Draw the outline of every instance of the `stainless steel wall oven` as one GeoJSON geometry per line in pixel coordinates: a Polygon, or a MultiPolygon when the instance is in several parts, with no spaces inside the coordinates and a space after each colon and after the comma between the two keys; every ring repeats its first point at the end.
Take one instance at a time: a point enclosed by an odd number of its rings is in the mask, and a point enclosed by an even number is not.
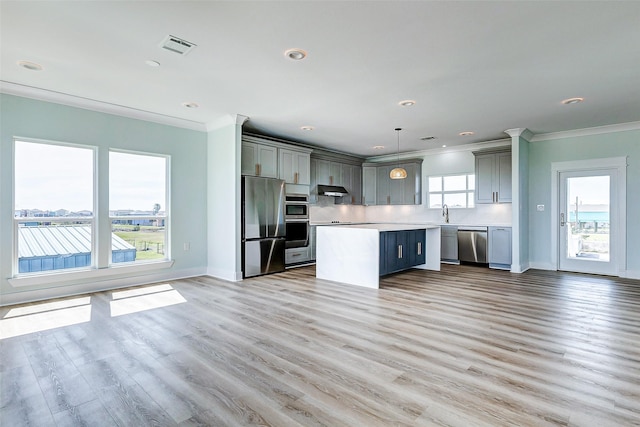
{"type": "Polygon", "coordinates": [[[309,235],[310,231],[309,218],[309,196],[304,194],[287,194],[285,200],[285,215],[286,237],[285,248],[291,248],[306,247],[309,243],[309,235]]]}

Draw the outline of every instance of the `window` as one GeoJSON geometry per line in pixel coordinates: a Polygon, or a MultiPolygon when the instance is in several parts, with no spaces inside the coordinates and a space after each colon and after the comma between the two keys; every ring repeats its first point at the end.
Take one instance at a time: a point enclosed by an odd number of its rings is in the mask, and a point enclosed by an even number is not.
{"type": "Polygon", "coordinates": [[[109,155],[109,213],[112,229],[112,244],[111,263],[126,262],[146,262],[168,259],[166,178],[167,174],[167,158],[155,155],[111,151],[109,155]]]}
{"type": "Polygon", "coordinates": [[[445,204],[450,208],[470,208],[474,207],[475,179],[475,174],[466,174],[462,175],[436,176],[428,176],[428,198],[429,208],[440,208],[445,204]]]}
{"type": "Polygon", "coordinates": [[[42,281],[64,281],[70,276],[48,274],[64,272],[81,277],[104,276],[124,271],[106,268],[116,264],[129,266],[137,271],[171,266],[169,258],[168,206],[169,156],[109,150],[108,168],[98,166],[107,162],[98,162],[99,151],[96,147],[20,139],[14,141],[14,261],[13,272],[19,287],[42,281]],[[109,194],[100,194],[98,182],[109,182],[109,194]],[[100,225],[108,221],[111,227],[105,228],[100,225]]]}
{"type": "Polygon", "coordinates": [[[16,256],[14,272],[26,273],[79,268],[89,268],[95,264],[95,255],[94,178],[95,152],[94,148],[21,141],[16,140],[15,145],[14,205],[15,249],[16,256]]]}

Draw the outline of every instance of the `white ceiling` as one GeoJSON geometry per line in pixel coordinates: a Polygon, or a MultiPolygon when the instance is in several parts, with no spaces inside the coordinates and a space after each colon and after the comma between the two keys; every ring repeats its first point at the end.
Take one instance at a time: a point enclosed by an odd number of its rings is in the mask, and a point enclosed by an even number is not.
{"type": "Polygon", "coordinates": [[[19,92],[38,88],[135,110],[178,119],[185,126],[205,129],[231,113],[248,116],[247,129],[364,156],[394,153],[396,149],[395,127],[402,127],[400,151],[414,151],[505,138],[504,129],[525,127],[538,134],[638,121],[640,117],[640,2],[514,1],[481,2],[381,1],[227,1],[15,1],[1,1],[1,78],[4,91],[19,92]],[[197,48],[184,57],[158,47],[168,33],[197,44],[197,48]],[[309,52],[306,60],[295,62],[283,56],[287,48],[301,48],[309,52]],[[42,64],[44,71],[30,71],[15,65],[20,59],[42,64]],[[563,106],[560,101],[572,97],[585,97],[584,103],[563,106]],[[399,100],[415,99],[414,107],[399,107],[399,100]],[[197,102],[201,108],[183,108],[182,102],[197,102]],[[157,60],[162,66],[152,69],[144,60],[157,60]],[[460,137],[462,131],[475,131],[475,136],[460,137]],[[387,146],[385,150],[373,151],[374,144],[387,146]],[[436,136],[433,142],[420,141],[425,136],[436,136]],[[299,129],[305,124],[315,128],[312,132],[299,129]]]}

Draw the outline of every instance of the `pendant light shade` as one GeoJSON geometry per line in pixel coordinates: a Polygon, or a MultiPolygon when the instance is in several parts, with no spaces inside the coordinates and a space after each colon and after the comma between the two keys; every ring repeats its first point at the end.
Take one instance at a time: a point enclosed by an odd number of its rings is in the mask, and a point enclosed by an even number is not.
{"type": "Polygon", "coordinates": [[[407,178],[407,173],[405,169],[400,167],[399,162],[399,150],[400,134],[401,128],[394,128],[397,133],[397,148],[398,146],[397,153],[397,160],[398,164],[397,167],[391,170],[389,175],[391,179],[403,179],[407,178]]]}
{"type": "Polygon", "coordinates": [[[398,167],[393,169],[392,169],[390,173],[390,178],[393,179],[403,179],[407,178],[407,173],[405,169],[403,168],[398,167]]]}

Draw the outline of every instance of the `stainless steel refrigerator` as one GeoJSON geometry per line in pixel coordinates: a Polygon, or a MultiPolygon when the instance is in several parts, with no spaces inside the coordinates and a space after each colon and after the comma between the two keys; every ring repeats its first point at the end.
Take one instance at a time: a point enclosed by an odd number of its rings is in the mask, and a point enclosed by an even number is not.
{"type": "Polygon", "coordinates": [[[243,176],[242,181],[242,248],[243,278],[284,271],[285,267],[285,245],[286,231],[284,211],[285,197],[285,182],[279,179],[243,176]]]}

